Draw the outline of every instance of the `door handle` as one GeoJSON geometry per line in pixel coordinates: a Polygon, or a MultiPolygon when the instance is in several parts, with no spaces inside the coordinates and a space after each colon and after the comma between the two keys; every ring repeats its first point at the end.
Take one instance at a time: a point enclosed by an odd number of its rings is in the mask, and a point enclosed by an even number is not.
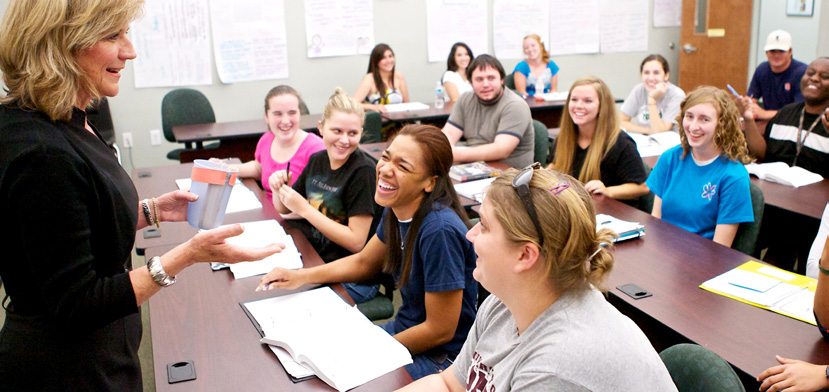
{"type": "Polygon", "coordinates": [[[698,49],[699,48],[695,47],[688,43],[687,43],[683,45],[683,50],[687,53],[691,53],[697,51],[698,49]]]}

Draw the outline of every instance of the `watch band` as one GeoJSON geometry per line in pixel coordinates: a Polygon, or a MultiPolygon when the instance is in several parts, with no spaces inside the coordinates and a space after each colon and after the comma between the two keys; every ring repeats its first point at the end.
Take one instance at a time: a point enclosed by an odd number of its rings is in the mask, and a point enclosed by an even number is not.
{"type": "Polygon", "coordinates": [[[168,275],[161,264],[159,256],[156,256],[151,258],[147,265],[148,270],[151,276],[155,283],[162,287],[170,286],[176,282],[175,278],[168,275]]]}
{"type": "Polygon", "coordinates": [[[818,262],[818,266],[819,270],[822,274],[829,275],[829,269],[825,268],[821,265],[821,261],[819,258],[818,262]]]}

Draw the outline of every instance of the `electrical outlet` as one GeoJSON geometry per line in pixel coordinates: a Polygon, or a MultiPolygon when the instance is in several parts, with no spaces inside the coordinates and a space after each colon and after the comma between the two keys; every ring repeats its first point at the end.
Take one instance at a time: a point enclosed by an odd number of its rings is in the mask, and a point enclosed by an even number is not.
{"type": "Polygon", "coordinates": [[[155,130],[150,130],[150,135],[151,145],[156,146],[162,145],[161,144],[161,131],[157,129],[153,129],[155,130]]]}
{"type": "Polygon", "coordinates": [[[125,148],[132,148],[133,146],[133,142],[132,133],[130,132],[126,132],[122,134],[123,142],[125,148]]]}

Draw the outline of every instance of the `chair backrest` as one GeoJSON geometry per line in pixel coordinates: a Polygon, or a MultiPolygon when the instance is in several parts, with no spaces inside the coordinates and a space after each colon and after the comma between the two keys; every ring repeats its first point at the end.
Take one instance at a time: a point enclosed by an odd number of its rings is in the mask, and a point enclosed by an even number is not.
{"type": "Polygon", "coordinates": [[[360,143],[377,143],[382,141],[382,118],[380,113],[375,111],[365,111],[365,122],[363,126],[363,134],[360,143]]]}
{"type": "Polygon", "coordinates": [[[678,344],[664,350],[659,354],[670,374],[679,392],[726,391],[737,391],[746,392],[734,369],[722,357],[707,349],[695,344],[678,344]]]}
{"type": "MultiPolygon", "coordinates": [[[[639,208],[640,210],[649,214],[652,212],[655,198],[655,194],[649,190],[649,192],[639,198],[639,208]]],[[[642,161],[645,173],[646,179],[651,174],[652,168],[646,164],[642,161]]]]}
{"type": "Polygon", "coordinates": [[[216,121],[214,112],[212,106],[206,96],[197,90],[184,88],[170,91],[163,97],[161,111],[163,132],[166,139],[171,142],[176,142],[172,129],[175,126],[196,124],[213,123],[216,121]]]}
{"type": "Polygon", "coordinates": [[[305,115],[310,114],[309,110],[304,100],[300,99],[299,102],[299,111],[301,115],[305,115]]]}
{"type": "Polygon", "coordinates": [[[546,125],[537,120],[533,120],[533,124],[535,132],[534,162],[546,163],[550,145],[548,131],[546,125]]]}
{"type": "Polygon", "coordinates": [[[750,188],[751,200],[754,218],[754,222],[750,223],[745,222],[740,224],[732,244],[732,248],[752,256],[758,257],[759,253],[756,248],[757,239],[760,231],[764,210],[764,196],[761,189],[753,183],[750,183],[750,188]]]}
{"type": "Polygon", "coordinates": [[[515,90],[516,89],[514,81],[514,74],[512,73],[508,73],[505,77],[505,86],[511,90],[515,90]]]}
{"type": "Polygon", "coordinates": [[[102,98],[86,110],[88,121],[98,130],[101,135],[110,146],[114,145],[116,141],[114,127],[108,102],[106,97],[102,98]]]}

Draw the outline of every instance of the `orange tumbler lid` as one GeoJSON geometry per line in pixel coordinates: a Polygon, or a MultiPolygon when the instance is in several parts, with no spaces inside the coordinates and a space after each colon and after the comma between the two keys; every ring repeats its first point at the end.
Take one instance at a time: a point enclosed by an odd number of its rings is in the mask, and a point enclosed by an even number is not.
{"type": "Polygon", "coordinates": [[[238,172],[230,172],[230,177],[227,176],[228,172],[217,170],[196,167],[194,166],[191,173],[191,180],[206,183],[220,185],[224,185],[227,178],[227,183],[231,186],[235,185],[238,172]]]}

